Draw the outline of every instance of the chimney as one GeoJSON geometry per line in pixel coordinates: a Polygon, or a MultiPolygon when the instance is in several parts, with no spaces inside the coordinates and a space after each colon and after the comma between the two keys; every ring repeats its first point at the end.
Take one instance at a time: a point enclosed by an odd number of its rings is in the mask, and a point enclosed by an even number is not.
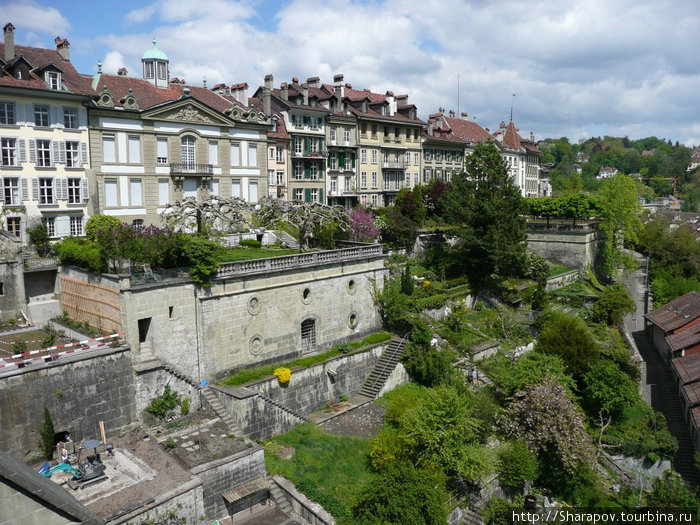
{"type": "Polygon", "coordinates": [[[59,35],[55,39],[56,50],[64,60],[70,62],[70,45],[67,39],[62,39],[59,35]]]}
{"type": "Polygon", "coordinates": [[[468,120],[468,114],[466,112],[462,112],[461,115],[461,119],[464,120],[468,120]]]}
{"type": "Polygon", "coordinates": [[[272,74],[269,74],[264,77],[263,102],[263,111],[268,118],[271,114],[271,92],[273,88],[274,82],[274,78],[272,74]]]}
{"type": "Polygon", "coordinates": [[[535,137],[533,132],[531,132],[530,135],[530,142],[535,143],[535,137]]]}
{"type": "Polygon", "coordinates": [[[307,84],[302,84],[303,102],[304,106],[309,104],[309,88],[307,84]]]}
{"type": "Polygon", "coordinates": [[[120,76],[128,76],[128,71],[125,67],[121,67],[117,72],[117,75],[120,76]]]}
{"type": "Polygon", "coordinates": [[[293,77],[292,80],[292,85],[295,85],[299,84],[299,78],[297,77],[293,77]]]}
{"type": "Polygon", "coordinates": [[[316,76],[317,77],[313,77],[307,78],[307,83],[310,87],[315,88],[319,88],[320,86],[320,77],[316,76]]]}
{"type": "Polygon", "coordinates": [[[394,95],[395,94],[391,91],[387,91],[385,96],[388,103],[388,106],[389,116],[393,116],[395,114],[396,110],[396,103],[394,95]]]}
{"type": "Polygon", "coordinates": [[[14,43],[14,31],[15,27],[10,22],[4,26],[5,61],[9,62],[15,58],[14,43]]]}
{"type": "Polygon", "coordinates": [[[449,117],[451,118],[455,118],[455,112],[454,110],[450,110],[449,113],[449,117]]]}
{"type": "Polygon", "coordinates": [[[288,101],[288,84],[286,83],[282,83],[280,87],[281,91],[281,96],[282,100],[287,101],[288,101]]]}
{"type": "Polygon", "coordinates": [[[348,89],[352,89],[352,84],[350,83],[346,83],[345,86],[348,89]]]}

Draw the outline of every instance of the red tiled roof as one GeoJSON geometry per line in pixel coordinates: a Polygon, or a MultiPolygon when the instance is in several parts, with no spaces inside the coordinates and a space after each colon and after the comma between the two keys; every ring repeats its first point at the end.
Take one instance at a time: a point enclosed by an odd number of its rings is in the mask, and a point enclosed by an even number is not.
{"type": "Polygon", "coordinates": [[[485,129],[475,122],[457,118],[447,117],[443,117],[445,121],[449,126],[452,131],[452,133],[458,140],[474,142],[486,142],[493,138],[485,129]]]}
{"type": "Polygon", "coordinates": [[[700,381],[700,352],[677,358],[671,360],[671,363],[682,384],[688,384],[700,381]]]}
{"type": "Polygon", "coordinates": [[[683,386],[683,389],[691,407],[700,405],[700,383],[695,382],[683,386]]]}
{"type": "Polygon", "coordinates": [[[518,133],[517,129],[511,120],[507,126],[506,126],[502,142],[503,145],[507,147],[520,150],[522,146],[520,145],[523,141],[522,137],[518,133]]]}
{"type": "Polygon", "coordinates": [[[666,340],[671,351],[679,351],[691,347],[700,343],[700,325],[695,325],[680,332],[666,336],[666,340]]]}
{"type": "MultiPolygon", "coordinates": [[[[55,49],[47,49],[15,45],[15,59],[8,66],[13,65],[21,56],[33,68],[43,68],[52,64],[59,68],[62,72],[62,83],[65,91],[76,94],[91,94],[90,84],[84,80],[83,76],[79,74],[71,63],[63,58],[55,49]]],[[[0,72],[0,86],[18,87],[56,92],[49,88],[43,78],[31,72],[29,79],[16,79],[12,75],[0,72]]],[[[5,44],[0,42],[0,57],[4,57],[5,49],[5,44]]]]}
{"type": "Polygon", "coordinates": [[[644,317],[667,333],[682,327],[700,317],[700,294],[696,292],[691,292],[671,301],[662,307],[648,314],[644,317]]]}

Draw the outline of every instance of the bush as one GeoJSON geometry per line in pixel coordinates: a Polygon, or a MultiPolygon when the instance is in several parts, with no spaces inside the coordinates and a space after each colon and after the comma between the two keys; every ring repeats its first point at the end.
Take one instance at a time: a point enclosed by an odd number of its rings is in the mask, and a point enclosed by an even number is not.
{"type": "Polygon", "coordinates": [[[82,238],[68,237],[53,246],[58,255],[61,265],[73,265],[85,268],[95,273],[101,273],[107,271],[107,265],[106,260],[98,246],[82,238]]]}
{"type": "Polygon", "coordinates": [[[240,241],[239,245],[243,247],[256,248],[261,248],[262,244],[263,243],[259,241],[254,239],[245,239],[240,241]]]}
{"type": "Polygon", "coordinates": [[[603,322],[612,325],[620,325],[623,320],[623,316],[627,313],[634,313],[636,305],[623,286],[620,285],[608,286],[592,308],[593,318],[594,322],[603,322]]]}
{"type": "Polygon", "coordinates": [[[36,248],[38,254],[43,257],[50,251],[50,238],[45,224],[41,221],[36,223],[33,227],[28,228],[27,233],[31,242],[36,248]]]}
{"type": "Polygon", "coordinates": [[[85,229],[85,235],[88,240],[93,242],[97,241],[99,231],[109,231],[119,227],[122,223],[117,217],[105,215],[94,215],[88,219],[85,229]]]}
{"type": "Polygon", "coordinates": [[[537,478],[538,468],[537,459],[529,449],[525,443],[521,441],[516,441],[508,444],[499,452],[498,470],[500,483],[503,485],[513,487],[521,487],[527,481],[533,481],[537,478]]]}
{"type": "Polygon", "coordinates": [[[179,397],[177,393],[171,390],[169,385],[166,385],[162,396],[154,398],[145,410],[160,419],[165,419],[166,417],[170,417],[174,415],[174,410],[180,403],[179,397]]]}

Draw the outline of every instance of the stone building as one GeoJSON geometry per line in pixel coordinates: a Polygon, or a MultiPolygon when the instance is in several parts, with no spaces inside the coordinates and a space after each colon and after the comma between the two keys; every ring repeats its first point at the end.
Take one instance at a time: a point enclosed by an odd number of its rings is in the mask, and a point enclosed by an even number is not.
{"type": "Polygon", "coordinates": [[[502,149],[502,154],[507,164],[510,175],[524,197],[539,197],[546,191],[546,185],[542,185],[540,179],[540,159],[542,155],[536,145],[534,135],[531,132],[529,140],[522,138],[514,124],[511,115],[511,119],[507,126],[503,121],[494,135],[502,149]]]}

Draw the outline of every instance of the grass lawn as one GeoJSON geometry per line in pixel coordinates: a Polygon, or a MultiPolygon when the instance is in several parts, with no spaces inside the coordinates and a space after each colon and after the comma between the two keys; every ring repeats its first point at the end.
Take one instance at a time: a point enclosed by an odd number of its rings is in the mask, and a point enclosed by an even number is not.
{"type": "Polygon", "coordinates": [[[293,482],[306,496],[320,504],[337,519],[339,524],[352,524],[350,509],[366,481],[372,477],[368,460],[368,455],[370,447],[368,439],[358,437],[331,435],[311,423],[303,423],[285,434],[277,436],[265,443],[265,463],[269,473],[282,475],[293,482]],[[284,447],[294,447],[293,455],[288,459],[283,459],[280,454],[290,449],[284,447]]]}
{"type": "Polygon", "coordinates": [[[554,277],[570,271],[575,269],[571,267],[555,264],[551,264],[550,267],[550,277],[554,277]]]}
{"type": "Polygon", "coordinates": [[[298,249],[278,248],[260,248],[239,247],[226,249],[219,258],[219,263],[233,262],[245,260],[259,259],[275,257],[298,254],[300,253],[298,249]]]}

